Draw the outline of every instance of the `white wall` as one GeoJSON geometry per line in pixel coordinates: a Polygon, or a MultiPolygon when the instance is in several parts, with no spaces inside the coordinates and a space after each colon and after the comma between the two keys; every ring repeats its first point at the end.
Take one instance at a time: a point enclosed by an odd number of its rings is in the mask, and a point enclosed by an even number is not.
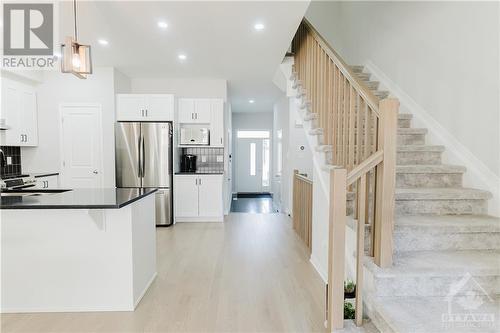
{"type": "Polygon", "coordinates": [[[85,80],[79,79],[72,75],[58,72],[46,72],[42,83],[37,86],[38,122],[39,143],[38,147],[21,148],[23,171],[28,172],[60,172],[59,105],[63,103],[93,103],[100,104],[102,108],[103,148],[103,183],[105,187],[115,187],[114,125],[115,119],[115,92],[114,88],[115,80],[114,74],[117,74],[119,84],[122,89],[126,89],[127,82],[126,77],[112,68],[95,68],[94,73],[85,80]]]}
{"type": "Polygon", "coordinates": [[[404,2],[332,2],[314,1],[309,7],[306,17],[350,65],[372,63],[377,67],[436,121],[471,154],[478,159],[479,169],[485,168],[498,177],[500,173],[499,122],[499,2],[426,2],[422,1],[404,2]]]}
{"type": "MultiPolygon", "coordinates": [[[[282,156],[283,164],[280,193],[281,199],[281,211],[291,214],[293,189],[293,173],[295,169],[302,173],[306,173],[312,180],[313,176],[313,170],[312,153],[308,144],[304,129],[302,127],[298,112],[294,109],[295,105],[290,99],[296,98],[284,96],[276,102],[274,106],[274,157],[277,153],[277,131],[281,130],[283,135],[282,142],[282,156]]],[[[273,175],[276,175],[277,169],[277,160],[275,157],[273,175]]]]}
{"type": "MultiPolygon", "coordinates": [[[[238,156],[237,151],[237,141],[236,134],[238,130],[266,130],[270,131],[272,136],[273,126],[273,112],[232,112],[232,122],[233,134],[232,141],[232,155],[233,165],[232,174],[234,175],[232,185],[232,191],[235,192],[236,191],[238,179],[236,179],[236,174],[235,169],[237,166],[237,160],[238,156]]],[[[273,164],[273,155],[271,152],[271,167],[273,164]]],[[[273,143],[273,138],[271,136],[271,147],[273,143]]],[[[272,177],[272,173],[270,176],[272,177]]]]}
{"type": "Polygon", "coordinates": [[[173,94],[177,97],[210,98],[222,98],[225,102],[227,99],[227,81],[220,79],[188,79],[154,78],[135,78],[131,80],[132,93],[169,93],[173,94]]]}
{"type": "Polygon", "coordinates": [[[289,100],[285,95],[274,104],[273,111],[273,153],[274,159],[272,176],[273,174],[273,198],[274,203],[281,212],[286,213],[290,213],[289,195],[290,189],[289,183],[290,175],[290,170],[287,157],[289,145],[289,100]],[[281,142],[282,149],[281,150],[281,176],[277,178],[279,161],[278,156],[278,143],[281,142]],[[281,134],[281,138],[279,138],[279,131],[281,134]]]}

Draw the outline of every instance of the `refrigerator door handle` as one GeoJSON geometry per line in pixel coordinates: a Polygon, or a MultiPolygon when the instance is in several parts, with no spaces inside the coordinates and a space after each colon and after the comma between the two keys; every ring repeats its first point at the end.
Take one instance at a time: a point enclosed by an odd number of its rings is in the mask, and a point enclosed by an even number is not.
{"type": "Polygon", "coordinates": [[[146,176],[145,175],[145,142],[143,134],[141,137],[142,137],[142,177],[146,176]]]}
{"type": "Polygon", "coordinates": [[[142,176],[142,171],[141,154],[141,136],[139,136],[138,143],[138,174],[138,178],[141,178],[142,176]]]}

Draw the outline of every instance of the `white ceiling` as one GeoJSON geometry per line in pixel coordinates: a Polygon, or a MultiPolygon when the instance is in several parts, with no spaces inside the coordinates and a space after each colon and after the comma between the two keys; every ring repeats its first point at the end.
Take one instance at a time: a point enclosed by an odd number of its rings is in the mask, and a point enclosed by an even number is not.
{"type": "MultiPolygon", "coordinates": [[[[309,1],[227,1],[220,2],[205,1],[78,1],[78,16],[79,38],[82,42],[92,44],[94,66],[113,66],[132,78],[159,77],[182,78],[215,78],[228,80],[229,97],[233,111],[239,112],[262,111],[271,111],[274,102],[282,93],[271,81],[307,8],[309,1]],[[169,26],[165,31],[157,27],[158,20],[164,20],[169,26]],[[255,31],[254,26],[258,21],[266,25],[264,31],[255,31]],[[100,46],[97,41],[101,37],[109,42],[109,46],[100,46]],[[187,60],[182,62],[176,57],[180,53],[187,54],[187,60]],[[248,99],[255,99],[255,104],[249,104],[248,99]]],[[[61,3],[60,30],[61,37],[72,33],[72,2],[61,3]]]]}

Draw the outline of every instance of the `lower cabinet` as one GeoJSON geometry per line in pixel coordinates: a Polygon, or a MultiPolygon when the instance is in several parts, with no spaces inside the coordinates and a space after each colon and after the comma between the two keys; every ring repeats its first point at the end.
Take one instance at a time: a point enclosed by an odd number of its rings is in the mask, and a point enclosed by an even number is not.
{"type": "Polygon", "coordinates": [[[177,222],[223,222],[223,175],[195,175],[175,175],[174,186],[175,217],[177,222]]]}
{"type": "Polygon", "coordinates": [[[58,177],[57,175],[50,175],[52,176],[40,177],[36,177],[36,184],[33,188],[40,189],[54,189],[59,188],[58,177]]]}

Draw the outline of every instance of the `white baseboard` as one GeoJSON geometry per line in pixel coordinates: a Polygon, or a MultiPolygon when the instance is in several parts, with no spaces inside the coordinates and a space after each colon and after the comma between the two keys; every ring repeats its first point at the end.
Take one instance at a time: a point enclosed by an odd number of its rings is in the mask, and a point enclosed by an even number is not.
{"type": "Polygon", "coordinates": [[[137,299],[134,303],[134,312],[135,310],[135,309],[142,299],[153,282],[157,276],[157,272],[155,272],[152,276],[150,280],[148,282],[143,290],[137,299]]]}
{"type": "Polygon", "coordinates": [[[443,155],[443,162],[462,165],[466,167],[467,171],[464,175],[464,186],[487,190],[493,195],[493,199],[489,203],[489,215],[500,216],[500,178],[493,172],[453,135],[437,121],[422,107],[394,82],[371,61],[367,61],[365,66],[370,73],[394,96],[399,99],[401,106],[412,114],[417,124],[428,129],[428,142],[445,146],[446,150],[443,155]]]}
{"type": "Polygon", "coordinates": [[[312,265],[315,269],[324,282],[326,285],[327,283],[327,273],[322,270],[318,260],[312,255],[311,255],[309,260],[312,265]]]}

